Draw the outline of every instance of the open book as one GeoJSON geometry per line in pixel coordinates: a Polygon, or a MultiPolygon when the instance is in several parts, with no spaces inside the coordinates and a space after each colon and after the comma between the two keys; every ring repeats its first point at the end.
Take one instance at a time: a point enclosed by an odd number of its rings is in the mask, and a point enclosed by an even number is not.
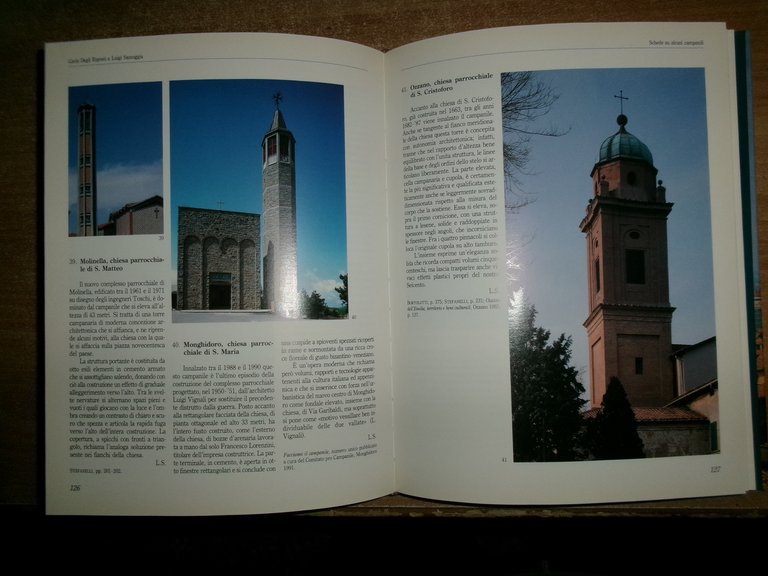
{"type": "Polygon", "coordinates": [[[719,24],[621,24],[497,28],[431,39],[384,52],[332,39],[270,34],[205,34],[56,43],[45,46],[45,189],[46,507],[49,514],[173,515],[254,514],[336,507],[398,492],[427,499],[500,505],[572,504],[664,499],[740,493],[757,488],[753,426],[752,272],[739,165],[734,34],[719,24]]]}

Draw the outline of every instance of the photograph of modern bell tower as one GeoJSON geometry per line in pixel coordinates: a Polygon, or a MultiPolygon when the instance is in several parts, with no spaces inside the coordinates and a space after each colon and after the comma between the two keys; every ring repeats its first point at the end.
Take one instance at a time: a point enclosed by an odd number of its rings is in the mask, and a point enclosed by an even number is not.
{"type": "Polygon", "coordinates": [[[306,318],[315,319],[346,318],[348,305],[347,282],[346,207],[343,86],[308,82],[257,80],[203,80],[170,82],[170,119],[172,242],[177,280],[174,299],[174,322],[229,321],[251,321],[306,318]]]}
{"type": "Polygon", "coordinates": [[[126,236],[142,234],[164,234],[164,225],[162,176],[163,162],[162,139],[162,85],[158,82],[93,85],[73,87],[69,89],[69,170],[69,237],[126,236]]]}

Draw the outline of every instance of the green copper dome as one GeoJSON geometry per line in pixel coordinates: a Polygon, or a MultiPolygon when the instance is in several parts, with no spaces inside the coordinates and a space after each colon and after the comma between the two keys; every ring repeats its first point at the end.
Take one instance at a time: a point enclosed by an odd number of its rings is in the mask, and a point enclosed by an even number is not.
{"type": "Polygon", "coordinates": [[[646,161],[653,166],[653,157],[648,147],[636,137],[625,130],[628,119],[624,114],[618,115],[617,122],[620,127],[618,132],[604,140],[600,148],[598,164],[600,164],[622,158],[640,160],[646,161]]]}

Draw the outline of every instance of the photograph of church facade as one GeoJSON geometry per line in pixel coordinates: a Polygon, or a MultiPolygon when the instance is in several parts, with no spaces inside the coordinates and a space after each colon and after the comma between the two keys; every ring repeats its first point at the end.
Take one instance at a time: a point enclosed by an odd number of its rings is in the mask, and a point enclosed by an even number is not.
{"type": "MultiPolygon", "coordinates": [[[[523,356],[511,345],[513,425],[516,458],[525,461],[636,458],[707,454],[718,450],[718,392],[709,201],[706,114],[703,71],[696,69],[641,69],[533,72],[521,94],[535,95],[538,108],[534,116],[517,120],[530,154],[530,164],[520,166],[515,185],[508,188],[507,240],[513,247],[515,273],[510,274],[510,317],[527,308],[534,329],[552,340],[542,346],[542,364],[550,361],[544,352],[557,350],[558,366],[542,369],[550,376],[537,380],[545,392],[535,395],[514,380],[530,378],[530,369],[522,370],[523,356]]],[[[505,124],[505,136],[514,144],[516,132],[505,124]]],[[[507,82],[520,82],[520,75],[509,75],[507,82]]]]}
{"type": "Polygon", "coordinates": [[[164,226],[162,180],[162,147],[161,86],[158,82],[77,87],[70,88],[69,101],[70,119],[69,132],[69,237],[102,236],[123,236],[141,234],[162,234],[164,226]]]}
{"type": "Polygon", "coordinates": [[[333,288],[341,283],[340,276],[346,273],[345,192],[343,169],[343,94],[341,87],[308,83],[257,81],[188,81],[171,83],[172,200],[174,208],[177,281],[174,302],[176,321],[193,321],[205,318],[200,315],[183,315],[184,311],[247,311],[255,314],[225,317],[243,319],[326,317],[335,315],[327,303],[339,294],[333,288]],[[326,303],[322,314],[308,316],[305,305],[311,296],[326,303]],[[295,120],[289,125],[286,119],[287,109],[295,120]]]}
{"type": "Polygon", "coordinates": [[[179,207],[179,235],[177,307],[188,309],[228,310],[233,309],[257,309],[261,307],[261,293],[259,268],[259,215],[184,207],[179,207]]]}

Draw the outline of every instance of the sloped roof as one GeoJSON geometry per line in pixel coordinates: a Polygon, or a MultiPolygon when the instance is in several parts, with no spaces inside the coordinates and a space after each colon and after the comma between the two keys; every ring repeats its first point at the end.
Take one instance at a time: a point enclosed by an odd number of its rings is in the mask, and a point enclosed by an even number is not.
{"type": "Polygon", "coordinates": [[[283,130],[287,129],[286,123],[282,113],[278,107],[275,111],[270,129],[270,132],[277,130],[283,130]]]}
{"type": "Polygon", "coordinates": [[[708,421],[707,417],[693,410],[680,407],[638,407],[633,409],[637,422],[663,422],[686,421],[708,421]]]}
{"type": "MultiPolygon", "coordinates": [[[[686,408],[676,407],[632,407],[637,423],[668,422],[704,422],[709,421],[707,417],[695,411],[686,408]]],[[[598,408],[593,408],[582,413],[582,417],[586,419],[595,418],[600,409],[598,408]]]]}
{"type": "Polygon", "coordinates": [[[136,211],[154,205],[163,205],[163,199],[160,195],[155,195],[140,201],[126,204],[119,209],[111,213],[109,217],[109,221],[114,221],[122,215],[131,211],[136,211]]]}

